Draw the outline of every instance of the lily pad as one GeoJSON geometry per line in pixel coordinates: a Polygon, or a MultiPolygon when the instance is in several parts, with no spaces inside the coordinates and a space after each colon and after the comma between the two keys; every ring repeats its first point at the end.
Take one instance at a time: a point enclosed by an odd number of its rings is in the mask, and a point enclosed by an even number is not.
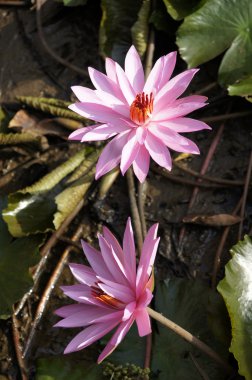
{"type": "Polygon", "coordinates": [[[252,363],[251,359],[252,345],[252,240],[247,236],[231,249],[232,258],[225,267],[225,276],[218,286],[218,290],[224,298],[230,317],[232,328],[232,338],[230,350],[234,355],[238,362],[239,368],[239,373],[242,375],[248,380],[252,380],[252,363]]]}
{"type": "Polygon", "coordinates": [[[241,79],[252,74],[252,4],[250,0],[208,0],[201,8],[186,18],[178,31],[177,42],[182,57],[188,63],[189,67],[197,66],[214,58],[220,54],[224,53],[219,69],[219,80],[221,84],[226,85],[232,84],[241,79]]]}
{"type": "Polygon", "coordinates": [[[252,76],[251,76],[239,81],[239,82],[229,86],[228,89],[229,95],[237,95],[245,97],[251,96],[252,94],[252,76]]]}
{"type": "Polygon", "coordinates": [[[200,0],[189,0],[191,1],[185,0],[163,0],[169,14],[176,20],[180,20],[184,18],[188,15],[194,12],[200,2],[200,0]]]}
{"type": "MultiPolygon", "coordinates": [[[[32,279],[29,273],[29,267],[34,266],[39,260],[39,247],[43,241],[43,237],[40,235],[34,236],[27,238],[14,239],[9,233],[6,225],[0,214],[0,244],[1,248],[0,253],[0,319],[3,315],[5,317],[12,313],[12,305],[22,297],[24,293],[28,291],[32,284],[32,279]]],[[[1,211],[3,206],[3,201],[2,200],[0,206],[1,211]]]]}
{"type": "MultiPolygon", "coordinates": [[[[228,355],[228,349],[229,339],[227,329],[228,327],[224,305],[218,294],[207,287],[202,283],[198,281],[191,281],[183,279],[174,279],[161,283],[157,286],[157,290],[155,298],[155,309],[193,334],[214,349],[224,360],[228,355]],[[222,331],[221,335],[215,333],[218,324],[218,331],[222,331]]],[[[209,379],[226,379],[225,374],[219,366],[205,355],[173,332],[158,323],[157,326],[157,331],[154,336],[154,342],[152,350],[153,354],[151,366],[153,371],[159,373],[158,380],[173,380],[175,373],[177,379],[201,380],[201,376],[198,371],[193,361],[194,359],[204,371],[208,375],[209,379]]]]}
{"type": "Polygon", "coordinates": [[[37,363],[36,380],[85,380],[102,380],[102,367],[97,365],[96,363],[92,363],[83,361],[77,362],[72,360],[67,357],[50,357],[46,358],[42,358],[38,359],[37,363]]]}

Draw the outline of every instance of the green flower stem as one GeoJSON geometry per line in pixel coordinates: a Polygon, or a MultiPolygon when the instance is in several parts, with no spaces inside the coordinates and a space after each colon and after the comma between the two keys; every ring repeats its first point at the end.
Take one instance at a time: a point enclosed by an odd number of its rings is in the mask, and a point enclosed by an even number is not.
{"type": "Polygon", "coordinates": [[[161,314],[148,307],[147,306],[147,311],[150,316],[151,317],[159,322],[190,343],[203,352],[218,363],[219,364],[229,373],[234,373],[234,369],[216,353],[216,352],[203,342],[189,332],[178,325],[161,314]]]}

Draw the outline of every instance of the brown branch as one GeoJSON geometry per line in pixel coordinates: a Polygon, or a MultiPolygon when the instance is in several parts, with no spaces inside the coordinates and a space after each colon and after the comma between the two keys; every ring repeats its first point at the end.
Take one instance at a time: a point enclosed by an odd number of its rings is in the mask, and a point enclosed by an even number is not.
{"type": "Polygon", "coordinates": [[[187,173],[197,178],[199,178],[203,180],[227,186],[244,186],[244,181],[234,180],[229,180],[216,177],[214,177],[207,175],[200,174],[200,173],[184,166],[183,164],[179,164],[179,163],[175,161],[173,162],[174,166],[175,166],[186,173],[187,173]]]}
{"type": "Polygon", "coordinates": [[[15,315],[15,313],[13,313],[12,316],[12,327],[13,339],[15,350],[16,355],[20,371],[22,380],[28,380],[28,373],[26,363],[24,357],[23,359],[22,350],[20,339],[19,328],[17,319],[15,315]]]}
{"type": "Polygon", "coordinates": [[[36,0],[36,18],[37,26],[39,37],[45,49],[50,56],[55,60],[64,66],[70,69],[71,70],[76,72],[85,78],[89,78],[88,71],[80,68],[64,59],[57,54],[51,48],[47,43],[43,33],[43,30],[41,18],[41,11],[43,3],[43,0],[36,0]]]}
{"type": "Polygon", "coordinates": [[[201,121],[208,122],[214,122],[223,121],[231,119],[239,118],[243,117],[250,116],[252,115],[252,111],[243,111],[241,112],[229,113],[221,115],[212,116],[200,118],[201,121]]]}
{"type": "MultiPolygon", "coordinates": [[[[24,357],[27,357],[39,325],[43,316],[45,310],[50,299],[51,294],[54,289],[57,282],[63,270],[68,259],[69,254],[73,248],[71,246],[66,248],[61,257],[48,282],[40,299],[36,312],[32,327],[28,337],[24,351],[24,357]]],[[[82,234],[83,229],[81,224],[75,232],[72,238],[73,243],[74,242],[78,241],[82,234]]]]}

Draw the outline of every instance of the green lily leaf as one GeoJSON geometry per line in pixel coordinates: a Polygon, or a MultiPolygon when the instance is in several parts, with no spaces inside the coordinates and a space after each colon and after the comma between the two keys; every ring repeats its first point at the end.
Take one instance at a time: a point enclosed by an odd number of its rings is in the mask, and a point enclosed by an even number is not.
{"type": "Polygon", "coordinates": [[[189,66],[193,67],[208,61],[222,53],[225,52],[219,68],[219,80],[221,84],[226,85],[232,84],[241,79],[252,74],[252,4],[250,0],[208,0],[203,6],[194,13],[187,17],[178,30],[177,42],[182,58],[185,59],[189,66]]]}
{"type": "Polygon", "coordinates": [[[131,38],[131,29],[137,20],[140,9],[142,4],[141,0],[101,0],[102,10],[102,18],[100,26],[99,39],[100,39],[99,44],[101,54],[105,57],[110,56],[118,62],[122,62],[121,56],[122,57],[132,43],[131,38]]]}
{"type": "Polygon", "coordinates": [[[252,76],[250,76],[232,85],[228,86],[228,89],[229,95],[237,95],[247,97],[252,95],[252,76]]]}
{"type": "Polygon", "coordinates": [[[75,154],[75,155],[31,186],[25,188],[15,193],[9,195],[7,208],[3,212],[3,217],[8,226],[10,233],[15,237],[20,237],[39,232],[44,232],[50,229],[54,229],[53,218],[57,210],[57,204],[55,197],[64,190],[63,179],[77,168],[84,161],[87,150],[83,149],[75,154]]]}
{"type": "Polygon", "coordinates": [[[180,20],[184,18],[195,11],[198,6],[200,2],[200,0],[189,0],[191,1],[185,0],[163,0],[169,14],[176,20],[180,20]]]}
{"type": "Polygon", "coordinates": [[[102,367],[95,363],[91,363],[84,360],[78,362],[70,359],[64,356],[65,357],[54,357],[42,358],[38,359],[37,363],[36,380],[85,380],[102,380],[102,367]]]}
{"type": "Polygon", "coordinates": [[[63,0],[63,4],[66,6],[72,7],[75,6],[81,6],[86,5],[87,1],[88,0],[63,0]]]}
{"type": "MultiPolygon", "coordinates": [[[[0,253],[0,316],[5,318],[12,313],[12,305],[22,297],[24,293],[28,291],[32,284],[32,279],[29,273],[29,267],[34,266],[39,260],[39,247],[43,242],[43,237],[39,235],[28,238],[13,239],[13,238],[9,233],[6,225],[0,214],[0,244],[1,248],[0,253]]],[[[1,201],[0,207],[1,211],[3,207],[3,201],[1,201]]]]}
{"type": "Polygon", "coordinates": [[[230,350],[234,355],[238,362],[239,368],[239,373],[242,375],[248,380],[252,380],[252,363],[251,359],[252,345],[252,297],[251,293],[252,285],[252,240],[247,236],[245,236],[244,240],[235,245],[231,250],[232,259],[228,263],[225,268],[225,277],[219,284],[217,289],[220,292],[224,299],[230,316],[232,328],[232,338],[230,350]]]}
{"type": "MultiPolygon", "coordinates": [[[[173,279],[157,285],[157,290],[155,298],[155,309],[193,334],[214,349],[224,358],[228,356],[228,348],[229,340],[226,332],[227,324],[225,309],[223,303],[218,294],[207,287],[200,282],[181,279],[173,279]],[[215,334],[216,330],[221,331],[223,335],[215,334]]],[[[208,375],[209,379],[217,379],[221,380],[226,378],[221,368],[214,362],[201,352],[173,332],[158,323],[157,326],[158,331],[154,336],[154,344],[152,349],[153,355],[151,366],[152,370],[159,373],[158,380],[173,380],[175,372],[177,379],[201,380],[201,376],[198,371],[193,361],[194,359],[204,371],[208,375]]]]}
{"type": "Polygon", "coordinates": [[[131,27],[132,37],[133,43],[137,50],[141,57],[142,56],[143,56],[146,50],[147,46],[147,42],[149,30],[149,26],[150,6],[150,0],[143,0],[142,6],[141,7],[138,13],[138,18],[134,25],[131,27]]]}

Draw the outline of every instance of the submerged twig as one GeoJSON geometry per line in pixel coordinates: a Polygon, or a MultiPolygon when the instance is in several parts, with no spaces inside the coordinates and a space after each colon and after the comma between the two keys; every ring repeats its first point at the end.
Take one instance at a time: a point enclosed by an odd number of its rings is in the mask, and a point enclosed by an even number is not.
{"type": "Polygon", "coordinates": [[[247,173],[244,186],[244,190],[242,198],[242,203],[240,212],[241,220],[239,227],[238,238],[238,240],[241,240],[242,236],[243,224],[243,219],[244,221],[246,203],[248,192],[251,177],[252,167],[252,152],[251,150],[250,157],[247,172],[247,173]]]}
{"type": "Polygon", "coordinates": [[[172,163],[178,168],[186,173],[187,173],[197,178],[199,178],[205,181],[207,181],[223,185],[230,186],[242,186],[244,185],[244,181],[238,180],[231,180],[215,177],[204,174],[204,175],[192,169],[180,164],[175,161],[172,163]]]}
{"type": "Polygon", "coordinates": [[[203,380],[209,380],[209,378],[205,371],[201,367],[196,359],[192,353],[190,351],[189,355],[192,361],[196,368],[203,380]]]}
{"type": "MultiPolygon", "coordinates": [[[[200,172],[201,175],[205,175],[207,171],[209,164],[214,154],[222,136],[224,129],[224,124],[225,126],[224,122],[218,129],[216,134],[212,141],[211,145],[210,145],[209,149],[202,166],[200,172]]],[[[190,201],[188,207],[188,211],[190,211],[196,199],[199,190],[199,186],[198,185],[201,181],[201,179],[198,179],[197,184],[194,189],[192,193],[190,201]]],[[[181,253],[183,244],[182,243],[186,230],[184,225],[180,232],[179,238],[180,250],[180,255],[181,253]]]]}
{"type": "Polygon", "coordinates": [[[242,117],[251,116],[252,115],[252,111],[243,111],[241,112],[228,113],[221,115],[211,116],[200,118],[201,121],[208,122],[213,122],[222,121],[230,119],[233,119],[242,117]]]}
{"type": "Polygon", "coordinates": [[[61,57],[52,50],[47,43],[44,36],[43,31],[41,17],[41,9],[43,4],[43,0],[36,0],[36,18],[37,26],[39,37],[45,49],[50,56],[55,60],[64,66],[76,72],[85,78],[89,77],[88,72],[87,70],[84,70],[69,62],[61,57]]]}
{"type": "Polygon", "coordinates": [[[147,306],[147,311],[150,316],[159,322],[191,344],[210,357],[216,362],[221,365],[221,366],[226,372],[230,373],[234,372],[233,368],[225,361],[211,348],[203,342],[186,330],[172,321],[165,317],[161,314],[148,307],[147,306]]]}
{"type": "Polygon", "coordinates": [[[16,355],[20,371],[22,380],[28,380],[28,373],[25,360],[23,357],[22,352],[22,348],[20,342],[20,338],[18,322],[16,316],[14,312],[12,315],[12,327],[13,339],[15,350],[16,355]]]}
{"type": "MultiPolygon", "coordinates": [[[[72,246],[68,246],[65,250],[62,255],[47,284],[41,297],[36,312],[33,324],[29,335],[27,341],[26,346],[24,350],[23,356],[26,357],[29,352],[32,343],[40,322],[43,316],[43,314],[46,308],[52,292],[63,270],[68,258],[69,254],[72,250],[72,246]]],[[[75,232],[72,238],[72,241],[75,242],[81,237],[83,228],[81,224],[75,232]]]]}

